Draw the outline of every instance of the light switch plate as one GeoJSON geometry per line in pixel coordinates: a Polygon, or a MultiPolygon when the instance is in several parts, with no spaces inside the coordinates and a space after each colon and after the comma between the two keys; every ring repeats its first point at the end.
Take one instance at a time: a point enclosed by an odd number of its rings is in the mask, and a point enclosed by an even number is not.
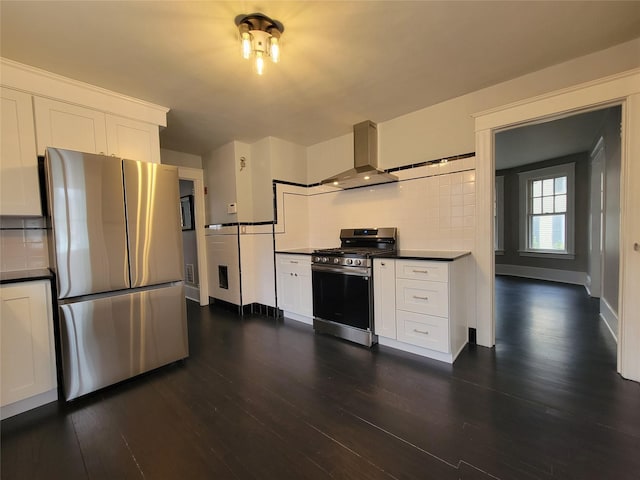
{"type": "Polygon", "coordinates": [[[229,214],[233,214],[237,213],[237,208],[236,203],[229,203],[227,207],[227,213],[229,214]]]}

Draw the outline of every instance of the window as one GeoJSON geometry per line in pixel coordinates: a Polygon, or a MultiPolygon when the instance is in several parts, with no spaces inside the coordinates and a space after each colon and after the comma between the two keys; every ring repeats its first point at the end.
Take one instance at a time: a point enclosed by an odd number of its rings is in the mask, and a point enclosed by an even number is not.
{"type": "Polygon", "coordinates": [[[564,257],[573,255],[573,215],[574,193],[574,163],[525,172],[519,174],[520,192],[520,209],[521,215],[520,224],[520,253],[524,255],[529,254],[557,254],[564,257]]]}

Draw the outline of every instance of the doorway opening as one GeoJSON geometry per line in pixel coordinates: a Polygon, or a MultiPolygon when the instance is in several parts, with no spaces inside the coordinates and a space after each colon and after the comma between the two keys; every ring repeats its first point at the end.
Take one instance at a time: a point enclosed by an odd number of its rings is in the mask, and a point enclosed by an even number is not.
{"type": "Polygon", "coordinates": [[[194,214],[193,201],[195,194],[195,186],[193,180],[179,179],[180,189],[182,228],[183,245],[185,297],[198,303],[200,300],[200,285],[199,276],[197,242],[196,231],[194,223],[194,214]]]}
{"type": "Polygon", "coordinates": [[[616,345],[618,334],[618,296],[620,221],[621,106],[617,105],[544,122],[526,125],[495,133],[495,197],[494,218],[496,345],[521,349],[523,359],[541,354],[549,360],[568,352],[593,351],[593,359],[600,359],[615,371],[616,345]],[[596,353],[597,345],[603,347],[601,354],[596,353]]]}

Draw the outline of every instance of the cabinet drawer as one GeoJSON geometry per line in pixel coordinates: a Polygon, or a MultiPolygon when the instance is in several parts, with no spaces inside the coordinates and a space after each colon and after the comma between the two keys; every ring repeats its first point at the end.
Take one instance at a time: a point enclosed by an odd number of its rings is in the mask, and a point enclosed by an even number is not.
{"type": "Polygon", "coordinates": [[[311,256],[278,255],[277,268],[280,272],[294,273],[310,275],[311,261],[311,256]]]}
{"type": "Polygon", "coordinates": [[[448,316],[448,284],[440,282],[413,280],[401,279],[397,279],[396,284],[396,295],[397,309],[413,312],[444,317],[448,316]]]}
{"type": "Polygon", "coordinates": [[[449,341],[448,320],[445,318],[419,314],[411,312],[397,311],[397,339],[410,344],[442,352],[449,353],[449,341]]]}
{"type": "Polygon", "coordinates": [[[434,281],[441,282],[448,282],[448,262],[442,262],[420,261],[400,260],[396,260],[396,274],[397,278],[434,281]]]}

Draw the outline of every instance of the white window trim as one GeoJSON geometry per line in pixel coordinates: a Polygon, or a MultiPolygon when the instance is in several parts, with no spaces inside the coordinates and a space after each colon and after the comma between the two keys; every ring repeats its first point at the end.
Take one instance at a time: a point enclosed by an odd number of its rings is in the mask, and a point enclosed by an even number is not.
{"type": "Polygon", "coordinates": [[[570,163],[518,173],[519,179],[519,228],[520,232],[519,239],[519,255],[524,256],[547,258],[570,259],[575,258],[574,234],[575,230],[575,163],[570,163]],[[528,215],[528,186],[531,181],[551,177],[563,176],[567,175],[567,201],[566,224],[567,228],[566,235],[566,251],[562,252],[555,250],[551,251],[547,251],[536,249],[530,249],[528,245],[529,234],[528,215]]]}
{"type": "Polygon", "coordinates": [[[496,239],[497,245],[494,246],[496,256],[497,255],[504,255],[504,226],[505,222],[504,211],[504,176],[500,175],[495,178],[495,199],[494,208],[498,211],[494,211],[495,218],[497,229],[497,234],[496,239]]]}

